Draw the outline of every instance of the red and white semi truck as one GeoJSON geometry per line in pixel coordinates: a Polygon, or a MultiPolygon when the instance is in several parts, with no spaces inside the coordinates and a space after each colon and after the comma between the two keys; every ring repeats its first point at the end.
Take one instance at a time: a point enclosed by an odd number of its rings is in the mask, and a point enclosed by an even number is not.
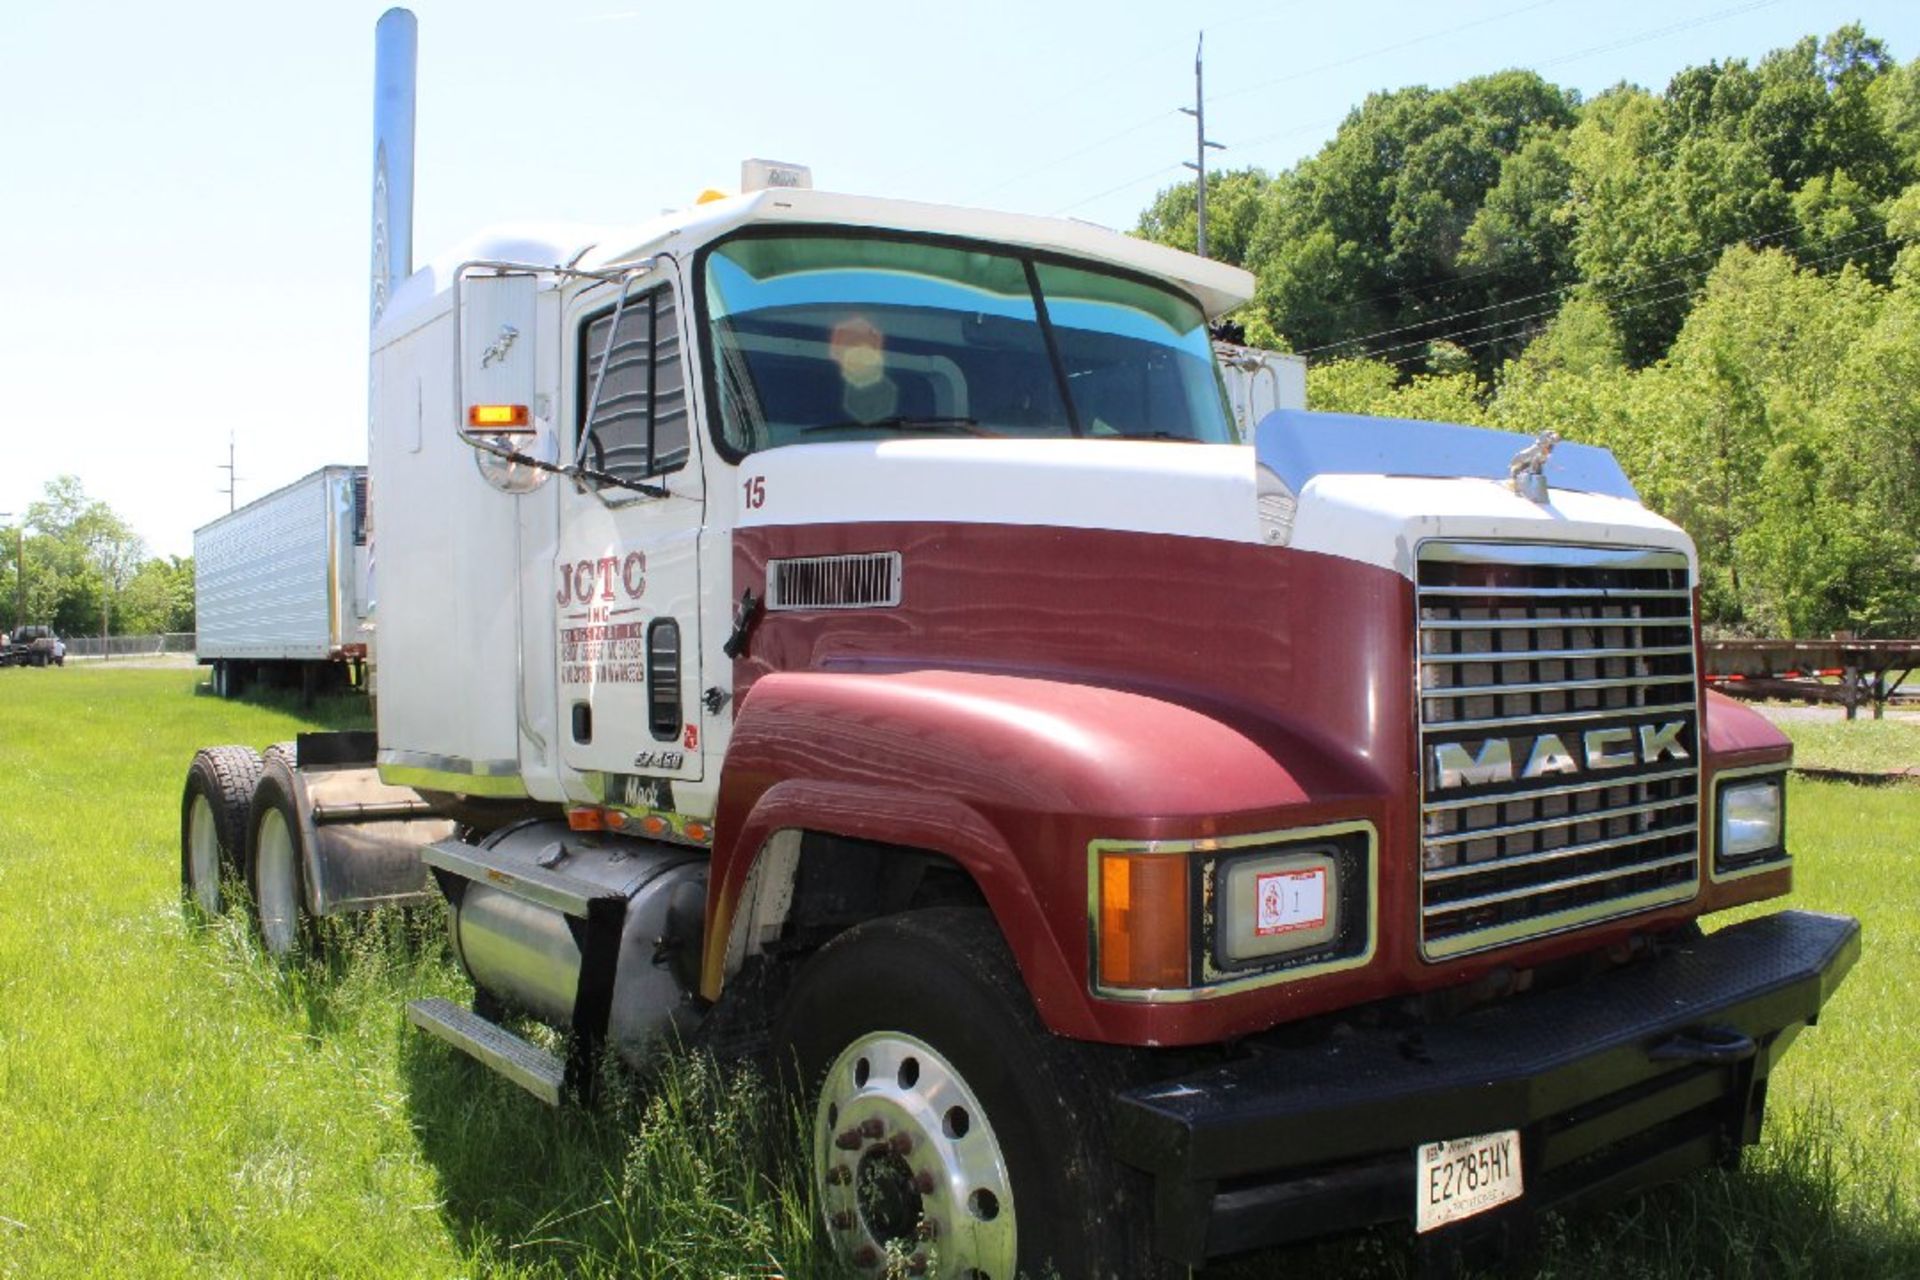
{"type": "Polygon", "coordinates": [[[1705,933],[1703,916],[1787,893],[1786,741],[1758,716],[1702,688],[1694,547],[1599,449],[1455,426],[1279,411],[1242,436],[1223,398],[1208,326],[1250,297],[1246,272],[1083,224],[815,192],[794,169],[760,165],[757,188],[618,231],[543,230],[480,238],[415,271],[408,260],[413,22],[400,10],[381,19],[370,462],[377,561],[377,735],[311,735],[294,756],[217,747],[195,759],[182,814],[186,890],[215,909],[223,858],[247,875],[269,948],[297,949],[304,919],[439,892],[475,1004],[416,1003],[412,1020],[552,1102],[585,1088],[602,1053],[641,1057],[678,1038],[768,1042],[805,1094],[822,1231],[852,1265],[878,1272],[889,1252],[946,1276],[1141,1276],[1249,1248],[1386,1222],[1453,1234],[1733,1161],[1758,1136],[1770,1075],[1858,955],[1854,920],[1787,910],[1705,933]],[[567,1032],[561,1057],[517,1034],[522,1018],[567,1032]]]}

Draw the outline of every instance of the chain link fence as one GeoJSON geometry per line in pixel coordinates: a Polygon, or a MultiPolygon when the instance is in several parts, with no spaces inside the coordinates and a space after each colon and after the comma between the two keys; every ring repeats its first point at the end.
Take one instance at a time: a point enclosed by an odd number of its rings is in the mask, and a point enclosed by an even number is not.
{"type": "Polygon", "coordinates": [[[127,657],[152,657],[173,654],[192,654],[195,648],[196,632],[100,637],[65,637],[68,659],[109,659],[127,657]]]}

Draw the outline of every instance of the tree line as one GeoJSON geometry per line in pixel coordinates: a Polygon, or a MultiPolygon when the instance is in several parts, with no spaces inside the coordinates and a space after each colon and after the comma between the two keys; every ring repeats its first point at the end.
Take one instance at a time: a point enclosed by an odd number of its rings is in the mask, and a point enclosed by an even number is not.
{"type": "MultiPolygon", "coordinates": [[[[1791,636],[1920,634],[1920,60],[1901,65],[1858,25],[1767,54],[1684,69],[1659,94],[1623,84],[1587,100],[1528,71],[1505,71],[1440,90],[1418,87],[1371,95],[1318,153],[1279,175],[1244,169],[1209,180],[1209,251],[1256,273],[1257,297],[1239,317],[1247,341],[1307,355],[1311,407],[1542,430],[1613,448],[1649,504],[1686,528],[1700,547],[1704,619],[1718,631],[1791,636]]],[[[1162,191],[1140,218],[1139,234],[1190,249],[1195,241],[1192,184],[1162,191]]]]}
{"type": "Polygon", "coordinates": [[[192,557],[149,557],[143,539],[105,502],[88,497],[79,478],[65,474],[49,482],[15,525],[0,528],[0,616],[8,619],[7,631],[19,625],[52,625],[62,636],[94,636],[194,631],[194,569],[192,557]]]}

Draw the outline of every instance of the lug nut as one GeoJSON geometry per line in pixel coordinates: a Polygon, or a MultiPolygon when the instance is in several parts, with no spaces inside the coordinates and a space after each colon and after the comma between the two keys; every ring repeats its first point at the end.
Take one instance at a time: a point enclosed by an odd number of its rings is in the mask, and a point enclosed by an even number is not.
{"type": "Polygon", "coordinates": [[[854,1216],[851,1210],[843,1210],[830,1215],[830,1224],[835,1230],[842,1231],[850,1230],[854,1224],[854,1216]]]}
{"type": "Polygon", "coordinates": [[[859,1132],[867,1138],[876,1139],[882,1136],[885,1131],[885,1124],[877,1117],[870,1117],[859,1124],[859,1132]]]}
{"type": "Polygon", "coordinates": [[[902,1156],[909,1154],[913,1148],[914,1142],[911,1134],[904,1131],[894,1133],[888,1144],[893,1153],[902,1156]]]}
{"type": "Polygon", "coordinates": [[[907,1275],[918,1276],[926,1274],[929,1262],[927,1256],[923,1254],[914,1254],[907,1260],[906,1269],[907,1275]]]}
{"type": "Polygon", "coordinates": [[[870,1245],[863,1245],[853,1253],[852,1260],[855,1265],[862,1268],[870,1268],[876,1265],[879,1256],[876,1249],[870,1245]]]}
{"type": "Polygon", "coordinates": [[[939,1222],[932,1218],[922,1217],[915,1227],[915,1236],[922,1240],[932,1240],[937,1238],[939,1234],[939,1222]]]}
{"type": "Polygon", "coordinates": [[[937,1183],[931,1171],[921,1170],[916,1173],[914,1180],[914,1185],[917,1192],[923,1196],[932,1194],[937,1183]]]}
{"type": "Polygon", "coordinates": [[[835,1165],[829,1168],[826,1173],[824,1179],[827,1185],[831,1186],[842,1185],[850,1182],[852,1178],[851,1169],[846,1166],[835,1165]]]}
{"type": "Polygon", "coordinates": [[[835,1137],[835,1146],[840,1149],[850,1151],[859,1149],[863,1143],[863,1139],[858,1129],[848,1129],[835,1137]]]}

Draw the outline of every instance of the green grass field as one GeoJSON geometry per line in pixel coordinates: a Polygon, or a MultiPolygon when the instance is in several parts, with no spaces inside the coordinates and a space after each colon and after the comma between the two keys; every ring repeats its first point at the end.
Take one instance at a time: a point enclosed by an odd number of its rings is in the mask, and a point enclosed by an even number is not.
{"type": "Polygon", "coordinates": [[[1849,722],[1843,719],[1797,720],[1786,724],[1795,743],[1797,765],[1864,772],[1890,772],[1906,769],[1920,770],[1920,718],[1902,715],[1878,721],[1864,718],[1849,722]]]}
{"type": "MultiPolygon", "coordinates": [[[[687,1063],[593,1111],[552,1111],[404,1025],[403,1003],[417,994],[466,995],[432,918],[391,916],[348,931],[330,963],[282,968],[262,959],[238,923],[190,924],[177,903],[179,782],[197,745],[280,741],[312,723],[292,709],[230,704],[194,694],[199,672],[75,669],[0,672],[0,1276],[458,1276],[465,1275],[816,1276],[830,1273],[812,1247],[811,1207],[778,1156],[793,1154],[797,1123],[765,1114],[751,1084],[687,1063]]],[[[1796,783],[1789,805],[1801,859],[1799,905],[1855,912],[1866,921],[1866,953],[1818,1028],[1801,1037],[1775,1085],[1767,1140],[1738,1175],[1705,1174],[1596,1218],[1551,1226],[1542,1269],[1563,1276],[1899,1276],[1920,1273],[1920,1025],[1911,998],[1920,969],[1920,788],[1876,790],[1796,783]]],[[[1400,1239],[1381,1235],[1309,1253],[1241,1259],[1208,1275],[1407,1274],[1413,1258],[1400,1239]]],[[[349,699],[321,708],[320,719],[345,727],[365,712],[349,699]]]]}

